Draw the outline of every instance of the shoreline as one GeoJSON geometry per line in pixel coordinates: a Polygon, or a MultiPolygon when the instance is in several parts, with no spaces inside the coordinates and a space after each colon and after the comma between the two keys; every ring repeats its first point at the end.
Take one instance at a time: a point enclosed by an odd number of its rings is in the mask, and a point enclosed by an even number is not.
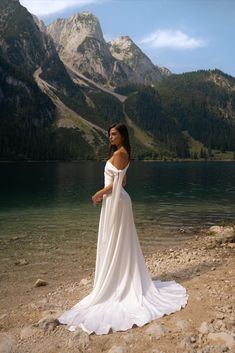
{"type": "Polygon", "coordinates": [[[31,258],[15,263],[14,255],[10,258],[5,260],[5,268],[0,272],[3,285],[2,296],[0,303],[0,346],[4,339],[14,348],[17,353],[73,353],[81,351],[95,353],[112,353],[116,352],[113,347],[118,346],[121,353],[174,353],[178,352],[201,353],[205,351],[209,353],[231,352],[234,347],[234,338],[232,333],[235,323],[232,298],[234,287],[232,279],[235,275],[234,242],[234,227],[222,227],[216,226],[214,234],[207,229],[195,234],[193,238],[172,248],[157,249],[153,248],[151,253],[145,254],[145,261],[152,278],[163,280],[174,280],[185,287],[189,295],[188,303],[185,308],[175,313],[157,320],[152,321],[142,327],[134,327],[124,332],[116,332],[101,336],[93,335],[89,336],[79,329],[72,333],[65,329],[64,325],[58,325],[56,319],[65,309],[70,307],[81,299],[91,291],[94,277],[94,264],[95,248],[86,252],[85,247],[78,253],[76,248],[71,250],[65,257],[61,256],[69,249],[49,248],[49,255],[38,248],[38,257],[34,258],[31,252],[31,258]],[[34,287],[35,281],[39,278],[46,281],[47,285],[39,287],[34,287]],[[79,262],[79,255],[89,259],[85,267],[79,262]],[[49,262],[49,256],[54,252],[58,256],[52,255],[53,261],[49,262]]]}
{"type": "MultiPolygon", "coordinates": [[[[186,162],[189,163],[194,162],[199,163],[204,162],[208,163],[209,162],[235,162],[235,159],[217,159],[219,160],[213,159],[196,159],[198,160],[192,159],[181,159],[183,160],[177,159],[171,159],[167,160],[161,159],[163,160],[141,159],[131,159],[131,162],[149,162],[154,163],[152,162],[163,163],[182,163],[186,162]]],[[[0,164],[21,163],[70,163],[89,162],[106,162],[106,160],[105,159],[101,160],[90,160],[82,159],[80,160],[0,160],[0,164]]]]}

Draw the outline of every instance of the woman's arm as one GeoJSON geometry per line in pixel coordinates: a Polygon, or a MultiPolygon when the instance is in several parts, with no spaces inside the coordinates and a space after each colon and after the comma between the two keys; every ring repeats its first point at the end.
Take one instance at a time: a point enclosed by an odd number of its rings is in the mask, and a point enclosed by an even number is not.
{"type": "MultiPolygon", "coordinates": [[[[92,200],[93,204],[96,204],[102,201],[103,197],[104,194],[108,194],[112,192],[112,190],[113,184],[109,184],[109,185],[102,189],[98,191],[92,196],[92,200]]],[[[126,184],[126,174],[123,179],[122,186],[124,187],[126,184]]]]}
{"type": "MultiPolygon", "coordinates": [[[[118,169],[124,169],[128,162],[128,158],[127,154],[120,151],[116,151],[113,155],[113,159],[112,164],[118,169]]],[[[92,197],[92,201],[94,205],[102,201],[103,197],[104,194],[108,194],[112,192],[113,183],[112,185],[112,183],[110,184],[104,188],[96,192],[92,197]]],[[[126,176],[125,174],[122,185],[125,186],[126,184],[126,176]]]]}
{"type": "Polygon", "coordinates": [[[92,201],[94,205],[95,205],[100,202],[102,201],[104,193],[105,194],[107,194],[112,192],[113,183],[112,185],[112,183],[110,184],[104,188],[96,192],[92,197],[92,201]]]}

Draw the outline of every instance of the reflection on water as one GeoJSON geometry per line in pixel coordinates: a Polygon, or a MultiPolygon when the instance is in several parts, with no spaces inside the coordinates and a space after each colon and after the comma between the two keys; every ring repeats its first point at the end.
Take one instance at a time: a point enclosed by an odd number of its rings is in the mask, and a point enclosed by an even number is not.
{"type": "MultiPolygon", "coordinates": [[[[33,239],[49,238],[54,241],[61,241],[67,239],[96,246],[97,234],[100,206],[95,207],[90,203],[91,196],[96,190],[102,187],[104,163],[84,162],[74,163],[0,163],[0,193],[1,197],[0,212],[0,237],[5,239],[17,236],[29,236],[33,239]]],[[[132,196],[133,208],[138,235],[143,246],[165,242],[175,243],[181,239],[191,235],[195,229],[214,224],[234,221],[235,215],[235,163],[193,163],[132,162],[128,171],[126,191],[132,196]]]]}

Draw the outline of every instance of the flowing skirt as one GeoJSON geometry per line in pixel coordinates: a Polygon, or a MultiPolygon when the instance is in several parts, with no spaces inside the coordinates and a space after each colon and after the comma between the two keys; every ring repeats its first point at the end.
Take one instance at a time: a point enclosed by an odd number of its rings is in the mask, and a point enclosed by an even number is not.
{"type": "Polygon", "coordinates": [[[92,292],[58,318],[61,324],[68,324],[68,329],[72,331],[79,327],[90,334],[94,332],[98,335],[107,334],[112,328],[112,331],[124,331],[131,328],[134,324],[138,326],[142,326],[153,320],[177,311],[186,305],[188,297],[185,288],[174,281],[168,281],[152,280],[148,272],[137,235],[133,217],[132,206],[130,198],[127,192],[121,187],[120,195],[112,224],[110,226],[110,211],[113,207],[112,194],[106,195],[103,200],[100,217],[96,259],[96,267],[93,287],[92,292]]]}

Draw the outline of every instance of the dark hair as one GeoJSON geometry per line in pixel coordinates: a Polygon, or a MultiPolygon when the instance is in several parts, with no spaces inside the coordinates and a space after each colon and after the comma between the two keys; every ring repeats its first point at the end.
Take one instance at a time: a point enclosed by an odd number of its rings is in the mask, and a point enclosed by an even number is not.
{"type": "MultiPolygon", "coordinates": [[[[123,147],[125,148],[129,155],[129,158],[130,160],[131,150],[129,139],[129,135],[128,130],[125,124],[121,123],[113,123],[108,129],[108,137],[110,132],[110,131],[113,127],[114,128],[119,131],[120,134],[123,140],[123,147]]],[[[109,155],[112,156],[115,150],[116,152],[117,148],[115,145],[111,145],[110,143],[109,151],[109,155]]]]}

